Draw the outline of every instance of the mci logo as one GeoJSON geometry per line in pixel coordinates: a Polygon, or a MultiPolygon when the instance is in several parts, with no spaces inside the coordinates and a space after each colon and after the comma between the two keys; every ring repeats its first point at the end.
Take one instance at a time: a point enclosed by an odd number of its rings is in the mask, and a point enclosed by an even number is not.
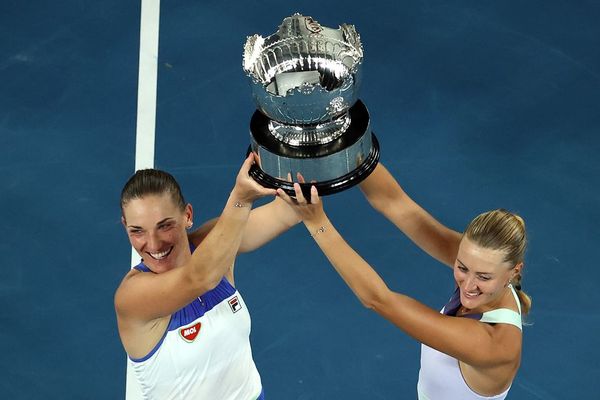
{"type": "Polygon", "coordinates": [[[189,343],[193,342],[199,333],[201,327],[201,323],[199,322],[195,324],[195,325],[182,328],[179,330],[181,336],[185,341],[189,343]]]}

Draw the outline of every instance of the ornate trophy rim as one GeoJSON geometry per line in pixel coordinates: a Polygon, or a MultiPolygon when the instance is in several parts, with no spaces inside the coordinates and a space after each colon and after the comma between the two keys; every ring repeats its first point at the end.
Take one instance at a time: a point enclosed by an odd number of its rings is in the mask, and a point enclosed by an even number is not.
{"type": "MultiPolygon", "coordinates": [[[[288,47],[291,53],[295,51],[301,53],[300,46],[303,46],[310,59],[334,61],[347,67],[346,76],[355,74],[362,63],[364,53],[360,36],[353,25],[347,24],[342,24],[336,29],[324,27],[311,17],[297,13],[285,18],[280,25],[278,31],[266,37],[258,34],[248,36],[244,46],[243,61],[243,69],[250,78],[257,84],[265,86],[270,84],[278,73],[293,70],[294,62],[276,64],[267,70],[263,65],[262,71],[257,65],[266,52],[276,57],[276,51],[283,47],[288,47]],[[308,24],[312,23],[313,29],[309,28],[310,34],[303,36],[296,32],[291,32],[294,19],[306,19],[308,24]],[[338,53],[332,52],[325,53],[327,43],[334,47],[339,46],[340,50],[338,53]]],[[[289,92],[285,94],[272,93],[273,96],[286,97],[289,92]]],[[[293,90],[301,92],[304,88],[297,88],[293,90]]],[[[267,57],[266,62],[272,61],[267,57]]]]}

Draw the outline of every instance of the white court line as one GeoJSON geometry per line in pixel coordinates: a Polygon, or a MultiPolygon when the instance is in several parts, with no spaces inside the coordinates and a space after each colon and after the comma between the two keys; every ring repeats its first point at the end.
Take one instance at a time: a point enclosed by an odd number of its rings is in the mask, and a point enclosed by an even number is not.
{"type": "Polygon", "coordinates": [[[157,78],[159,31],[160,0],[141,0],[141,18],[138,87],[138,102],[136,132],[136,142],[135,169],[150,168],[154,165],[155,128],[156,114],[157,78]]]}
{"type": "MultiPolygon", "coordinates": [[[[156,121],[157,75],[159,34],[160,0],[141,0],[140,44],[139,59],[138,92],[138,102],[136,130],[135,170],[154,167],[155,131],[156,121]]],[[[132,370],[127,364],[126,400],[142,400],[142,395],[132,370]]],[[[139,256],[132,248],[131,261],[132,267],[139,263],[139,256]]]]}
{"type": "MultiPolygon", "coordinates": [[[[155,129],[156,115],[157,79],[159,32],[160,0],[141,0],[140,48],[139,57],[138,96],[138,102],[136,132],[135,170],[154,167],[155,129]]],[[[131,267],[139,263],[139,255],[132,249],[131,267]]]]}

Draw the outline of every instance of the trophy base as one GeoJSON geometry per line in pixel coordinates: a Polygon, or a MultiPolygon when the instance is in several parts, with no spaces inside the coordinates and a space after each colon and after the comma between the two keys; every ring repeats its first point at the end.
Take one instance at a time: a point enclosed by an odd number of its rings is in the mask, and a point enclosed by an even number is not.
{"type": "Polygon", "coordinates": [[[293,182],[287,180],[289,175],[294,182],[296,178],[296,173],[300,173],[306,181],[300,185],[305,196],[310,200],[310,186],[314,185],[321,196],[333,194],[347,189],[361,182],[374,170],[379,160],[379,144],[374,134],[370,131],[369,114],[363,103],[359,100],[349,111],[350,125],[343,135],[331,142],[323,145],[295,146],[278,141],[268,130],[270,119],[258,111],[253,114],[250,127],[252,143],[247,152],[253,151],[257,154],[258,164],[251,167],[250,174],[257,182],[266,187],[283,189],[288,195],[294,195],[293,182]]]}
{"type": "MultiPolygon", "coordinates": [[[[372,134],[372,149],[365,161],[356,169],[341,177],[325,181],[309,183],[300,183],[302,191],[306,199],[310,200],[310,187],[314,185],[317,189],[319,196],[324,196],[329,195],[346,190],[358,184],[371,174],[375,168],[379,160],[379,144],[374,134],[372,134]]],[[[287,194],[295,197],[295,193],[292,182],[275,178],[267,174],[261,169],[257,165],[253,165],[249,172],[250,176],[264,187],[283,189],[287,194]]],[[[250,145],[246,154],[249,154],[252,150],[250,145]]]]}

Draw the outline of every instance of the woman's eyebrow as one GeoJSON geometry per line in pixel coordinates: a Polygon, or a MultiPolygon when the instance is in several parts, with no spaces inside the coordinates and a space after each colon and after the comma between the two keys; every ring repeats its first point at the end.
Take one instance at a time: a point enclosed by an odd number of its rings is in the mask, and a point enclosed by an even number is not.
{"type": "MultiPolygon", "coordinates": [[[[157,226],[163,224],[167,222],[169,222],[175,218],[172,217],[168,217],[156,223],[157,226]]],[[[130,225],[126,226],[129,228],[136,229],[144,229],[140,226],[130,225]]]]}
{"type": "MultiPolygon", "coordinates": [[[[476,274],[485,275],[493,276],[495,274],[492,272],[483,272],[475,271],[476,274]]],[[[457,258],[457,261],[464,267],[468,269],[471,269],[465,265],[461,260],[457,258]]]]}

